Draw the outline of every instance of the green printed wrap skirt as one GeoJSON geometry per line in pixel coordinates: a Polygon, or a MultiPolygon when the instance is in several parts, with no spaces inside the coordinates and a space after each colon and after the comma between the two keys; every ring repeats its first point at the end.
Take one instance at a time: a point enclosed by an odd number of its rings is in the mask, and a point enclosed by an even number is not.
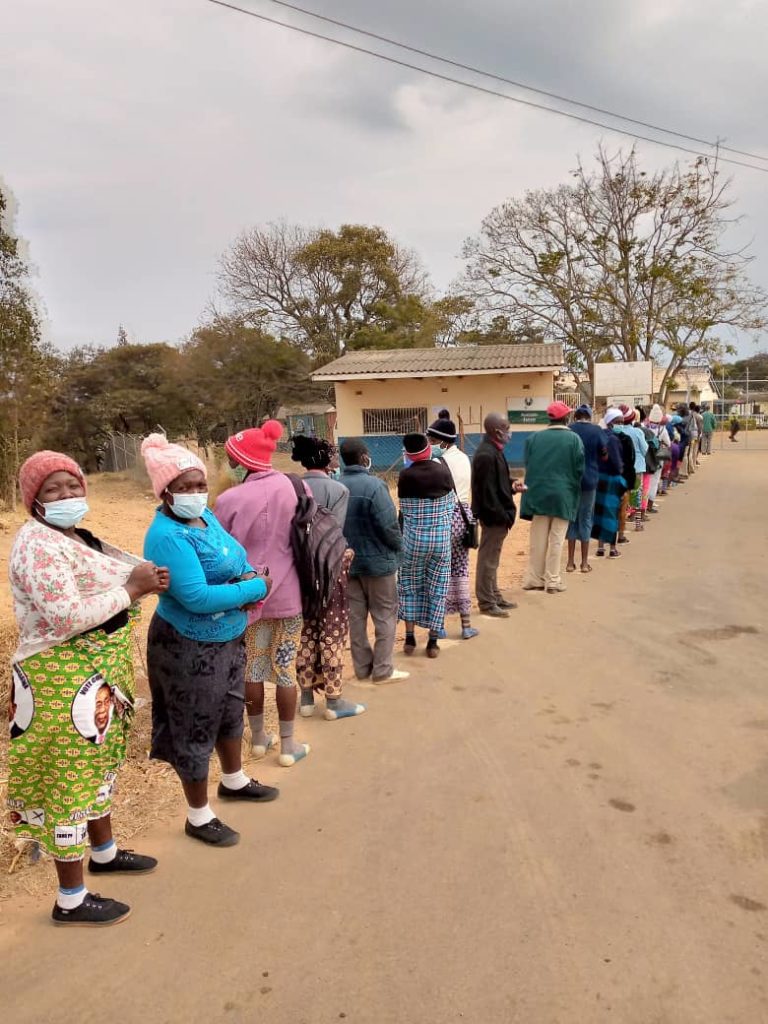
{"type": "Polygon", "coordinates": [[[77,860],[83,857],[87,841],[87,822],[110,814],[115,776],[124,759],[134,704],[134,675],[131,648],[132,623],[109,634],[97,628],[13,665],[10,730],[8,807],[18,838],[35,841],[57,860],[77,860]]]}

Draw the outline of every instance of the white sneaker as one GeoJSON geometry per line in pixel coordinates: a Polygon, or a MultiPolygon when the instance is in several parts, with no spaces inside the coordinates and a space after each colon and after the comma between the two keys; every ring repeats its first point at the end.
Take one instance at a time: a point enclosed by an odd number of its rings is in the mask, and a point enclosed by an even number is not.
{"type": "Polygon", "coordinates": [[[394,669],[390,676],[382,679],[372,679],[372,682],[376,685],[384,685],[404,680],[410,678],[410,673],[399,669],[394,669]]]}

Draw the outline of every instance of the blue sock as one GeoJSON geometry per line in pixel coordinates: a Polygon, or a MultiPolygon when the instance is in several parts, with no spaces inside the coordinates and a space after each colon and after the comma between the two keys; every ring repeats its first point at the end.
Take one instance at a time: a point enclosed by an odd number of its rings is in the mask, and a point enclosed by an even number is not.
{"type": "Polygon", "coordinates": [[[87,894],[86,886],[82,884],[73,888],[59,887],[57,898],[57,904],[63,910],[73,910],[81,905],[87,894]]]}
{"type": "Polygon", "coordinates": [[[116,857],[117,851],[117,847],[114,839],[110,839],[109,841],[91,848],[91,856],[95,863],[109,863],[116,857]]]}

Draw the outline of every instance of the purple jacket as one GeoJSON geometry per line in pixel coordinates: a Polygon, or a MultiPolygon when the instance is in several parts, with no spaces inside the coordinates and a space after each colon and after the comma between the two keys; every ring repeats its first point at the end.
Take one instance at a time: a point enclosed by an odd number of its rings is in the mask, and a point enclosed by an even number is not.
{"type": "Polygon", "coordinates": [[[258,571],[268,566],[273,582],[272,589],[262,604],[248,614],[249,623],[262,619],[288,618],[301,614],[302,606],[299,580],[295,568],[290,539],[290,527],[296,508],[296,494],[290,480],[285,475],[274,470],[250,474],[244,482],[223,492],[216,501],[215,514],[222,526],[246,548],[249,563],[258,571]]]}

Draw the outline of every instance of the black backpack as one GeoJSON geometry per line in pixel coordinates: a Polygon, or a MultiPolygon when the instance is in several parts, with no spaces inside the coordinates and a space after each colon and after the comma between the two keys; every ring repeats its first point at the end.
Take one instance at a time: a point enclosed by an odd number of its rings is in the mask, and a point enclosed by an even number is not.
{"type": "Polygon", "coordinates": [[[300,478],[293,474],[285,474],[293,485],[297,498],[297,506],[291,525],[291,544],[302,593],[302,610],[305,620],[322,618],[341,573],[345,551],[348,545],[335,517],[327,508],[318,506],[313,497],[307,494],[300,478]]]}

